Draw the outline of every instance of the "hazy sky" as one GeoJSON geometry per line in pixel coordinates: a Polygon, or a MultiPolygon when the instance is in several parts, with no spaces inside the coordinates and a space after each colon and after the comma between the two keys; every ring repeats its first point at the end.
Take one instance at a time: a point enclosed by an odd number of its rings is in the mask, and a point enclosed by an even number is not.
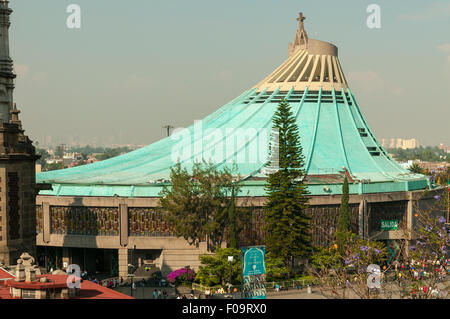
{"type": "Polygon", "coordinates": [[[21,119],[27,134],[41,144],[46,136],[52,136],[52,142],[68,143],[72,140],[83,142],[148,144],[166,136],[163,125],[168,124],[178,127],[185,127],[202,118],[261,81],[287,58],[288,42],[293,40],[297,26],[296,17],[301,10],[307,18],[305,24],[309,37],[330,42],[339,47],[339,58],[350,85],[368,123],[379,139],[391,137],[416,138],[424,144],[450,143],[450,1],[350,0],[343,1],[239,0],[218,1],[212,0],[134,0],[130,1],[108,0],[11,0],[10,7],[14,10],[10,32],[11,55],[16,65],[16,79],[15,99],[21,111],[21,119]],[[66,7],[73,3],[81,5],[81,29],[68,29],[66,7]],[[368,5],[373,3],[381,6],[381,29],[369,29],[366,24],[368,5]]]}

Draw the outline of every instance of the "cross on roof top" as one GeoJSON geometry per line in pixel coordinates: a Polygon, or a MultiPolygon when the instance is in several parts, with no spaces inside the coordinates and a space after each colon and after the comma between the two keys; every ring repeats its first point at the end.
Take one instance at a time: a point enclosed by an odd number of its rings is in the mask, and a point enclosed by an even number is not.
{"type": "Polygon", "coordinates": [[[299,30],[300,32],[305,31],[304,24],[304,22],[303,21],[307,18],[302,14],[304,13],[300,12],[298,17],[297,20],[299,24],[299,30]]]}

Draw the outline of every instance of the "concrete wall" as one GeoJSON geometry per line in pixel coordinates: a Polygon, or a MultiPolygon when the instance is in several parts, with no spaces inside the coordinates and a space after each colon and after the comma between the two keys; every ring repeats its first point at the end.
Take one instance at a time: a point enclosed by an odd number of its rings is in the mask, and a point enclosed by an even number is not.
{"type": "MultiPolygon", "coordinates": [[[[119,275],[125,277],[128,273],[128,265],[131,261],[130,255],[131,249],[143,250],[148,249],[163,250],[158,260],[163,272],[167,273],[171,271],[188,265],[195,269],[199,267],[198,255],[207,253],[206,244],[202,242],[199,247],[190,246],[183,238],[169,237],[134,237],[128,236],[128,207],[156,207],[158,203],[158,198],[76,197],[64,197],[44,196],[38,195],[36,205],[42,205],[43,212],[42,219],[44,232],[37,235],[36,244],[40,246],[73,247],[107,249],[118,249],[119,267],[119,275]],[[63,235],[50,233],[50,219],[49,206],[118,207],[120,214],[120,230],[118,236],[99,236],[63,235]]],[[[373,203],[399,201],[408,201],[407,207],[408,229],[414,224],[414,203],[422,197],[422,192],[405,192],[378,194],[350,195],[349,203],[359,205],[360,233],[366,237],[374,234],[368,234],[366,217],[368,205],[373,203]]],[[[310,197],[310,206],[335,205],[340,204],[341,196],[336,195],[310,197]]],[[[238,198],[238,205],[260,207],[264,205],[266,199],[262,197],[238,198]]],[[[378,239],[396,239],[407,238],[407,233],[400,231],[387,231],[377,234],[378,239]]],[[[434,192],[430,192],[427,196],[428,200],[433,197],[434,192]]]]}

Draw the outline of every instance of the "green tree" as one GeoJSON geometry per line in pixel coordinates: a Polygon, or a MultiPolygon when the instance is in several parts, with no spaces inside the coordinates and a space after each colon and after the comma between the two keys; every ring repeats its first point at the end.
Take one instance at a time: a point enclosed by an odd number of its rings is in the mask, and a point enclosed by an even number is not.
{"type": "Polygon", "coordinates": [[[106,148],[103,153],[95,157],[100,161],[115,157],[128,152],[130,151],[130,149],[122,147],[118,147],[120,148],[106,148]]]}
{"type": "Polygon", "coordinates": [[[241,251],[233,248],[223,248],[217,247],[214,254],[208,254],[199,256],[201,264],[197,273],[196,281],[203,285],[211,286],[220,285],[224,285],[229,281],[231,273],[231,285],[232,284],[236,285],[241,283],[241,251]],[[228,260],[228,256],[233,256],[233,261],[231,265],[231,272],[230,271],[230,264],[228,260]]]}
{"type": "Polygon", "coordinates": [[[51,156],[48,152],[48,151],[44,149],[36,148],[36,155],[42,156],[36,161],[37,164],[41,164],[42,170],[46,169],[45,168],[46,162],[46,160],[50,158],[51,156]]]}
{"type": "MultiPolygon", "coordinates": [[[[268,193],[264,218],[267,250],[273,258],[281,257],[286,267],[294,264],[294,257],[307,257],[310,251],[309,217],[306,212],[308,198],[306,186],[303,182],[304,174],[304,160],[295,118],[288,103],[284,100],[279,104],[273,120],[273,128],[278,130],[279,137],[278,156],[279,169],[267,177],[265,188],[268,193]]],[[[270,152],[276,152],[272,144],[270,152]]]]}
{"type": "Polygon", "coordinates": [[[409,168],[409,170],[411,173],[422,174],[424,173],[424,171],[422,167],[417,163],[413,163],[409,168]]]}
{"type": "Polygon", "coordinates": [[[88,154],[83,152],[82,154],[81,152],[81,154],[83,161],[87,161],[88,159],[88,154]]]}
{"type": "Polygon", "coordinates": [[[338,220],[337,231],[339,232],[343,232],[350,231],[351,229],[349,206],[349,188],[347,176],[345,176],[344,182],[342,188],[341,204],[340,206],[338,220]]]}
{"type": "Polygon", "coordinates": [[[55,154],[55,157],[60,158],[62,158],[64,154],[63,155],[64,151],[64,150],[62,146],[57,146],[57,147],[54,154],[55,154]]]}
{"type": "Polygon", "coordinates": [[[228,214],[229,230],[228,235],[229,239],[229,243],[228,243],[230,248],[238,249],[237,228],[237,221],[235,199],[235,190],[233,187],[230,201],[230,205],[228,210],[228,214]]]}
{"type": "Polygon", "coordinates": [[[400,148],[396,149],[388,149],[388,152],[392,154],[398,161],[417,160],[435,162],[444,161],[449,158],[444,150],[438,148],[437,146],[433,147],[429,147],[423,148],[425,147],[420,147],[412,149],[406,149],[404,150],[400,148]]]}
{"type": "Polygon", "coordinates": [[[62,169],[62,163],[58,162],[53,163],[47,164],[45,166],[45,171],[49,171],[62,169]]]}
{"type": "Polygon", "coordinates": [[[289,270],[286,266],[284,261],[283,258],[279,257],[273,257],[268,253],[265,260],[266,270],[267,281],[274,281],[284,279],[288,276],[289,272],[289,270]]]}
{"type": "Polygon", "coordinates": [[[166,218],[174,227],[176,235],[184,237],[191,245],[197,245],[208,238],[208,247],[210,243],[212,248],[218,246],[224,241],[224,233],[227,226],[228,218],[228,210],[230,206],[230,196],[231,190],[237,191],[239,187],[234,181],[233,175],[229,169],[217,170],[213,164],[201,163],[194,163],[191,174],[178,163],[175,167],[171,168],[171,172],[170,176],[171,184],[163,186],[163,189],[160,194],[160,205],[163,210],[167,212],[166,218]]]}

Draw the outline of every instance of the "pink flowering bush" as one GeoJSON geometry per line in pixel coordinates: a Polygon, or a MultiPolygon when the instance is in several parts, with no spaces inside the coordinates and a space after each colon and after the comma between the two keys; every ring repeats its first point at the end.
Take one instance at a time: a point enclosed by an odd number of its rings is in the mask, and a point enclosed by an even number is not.
{"type": "Polygon", "coordinates": [[[187,268],[182,268],[176,270],[172,272],[167,276],[167,280],[171,283],[178,284],[185,283],[189,283],[193,282],[196,276],[196,274],[194,270],[187,268]]]}

